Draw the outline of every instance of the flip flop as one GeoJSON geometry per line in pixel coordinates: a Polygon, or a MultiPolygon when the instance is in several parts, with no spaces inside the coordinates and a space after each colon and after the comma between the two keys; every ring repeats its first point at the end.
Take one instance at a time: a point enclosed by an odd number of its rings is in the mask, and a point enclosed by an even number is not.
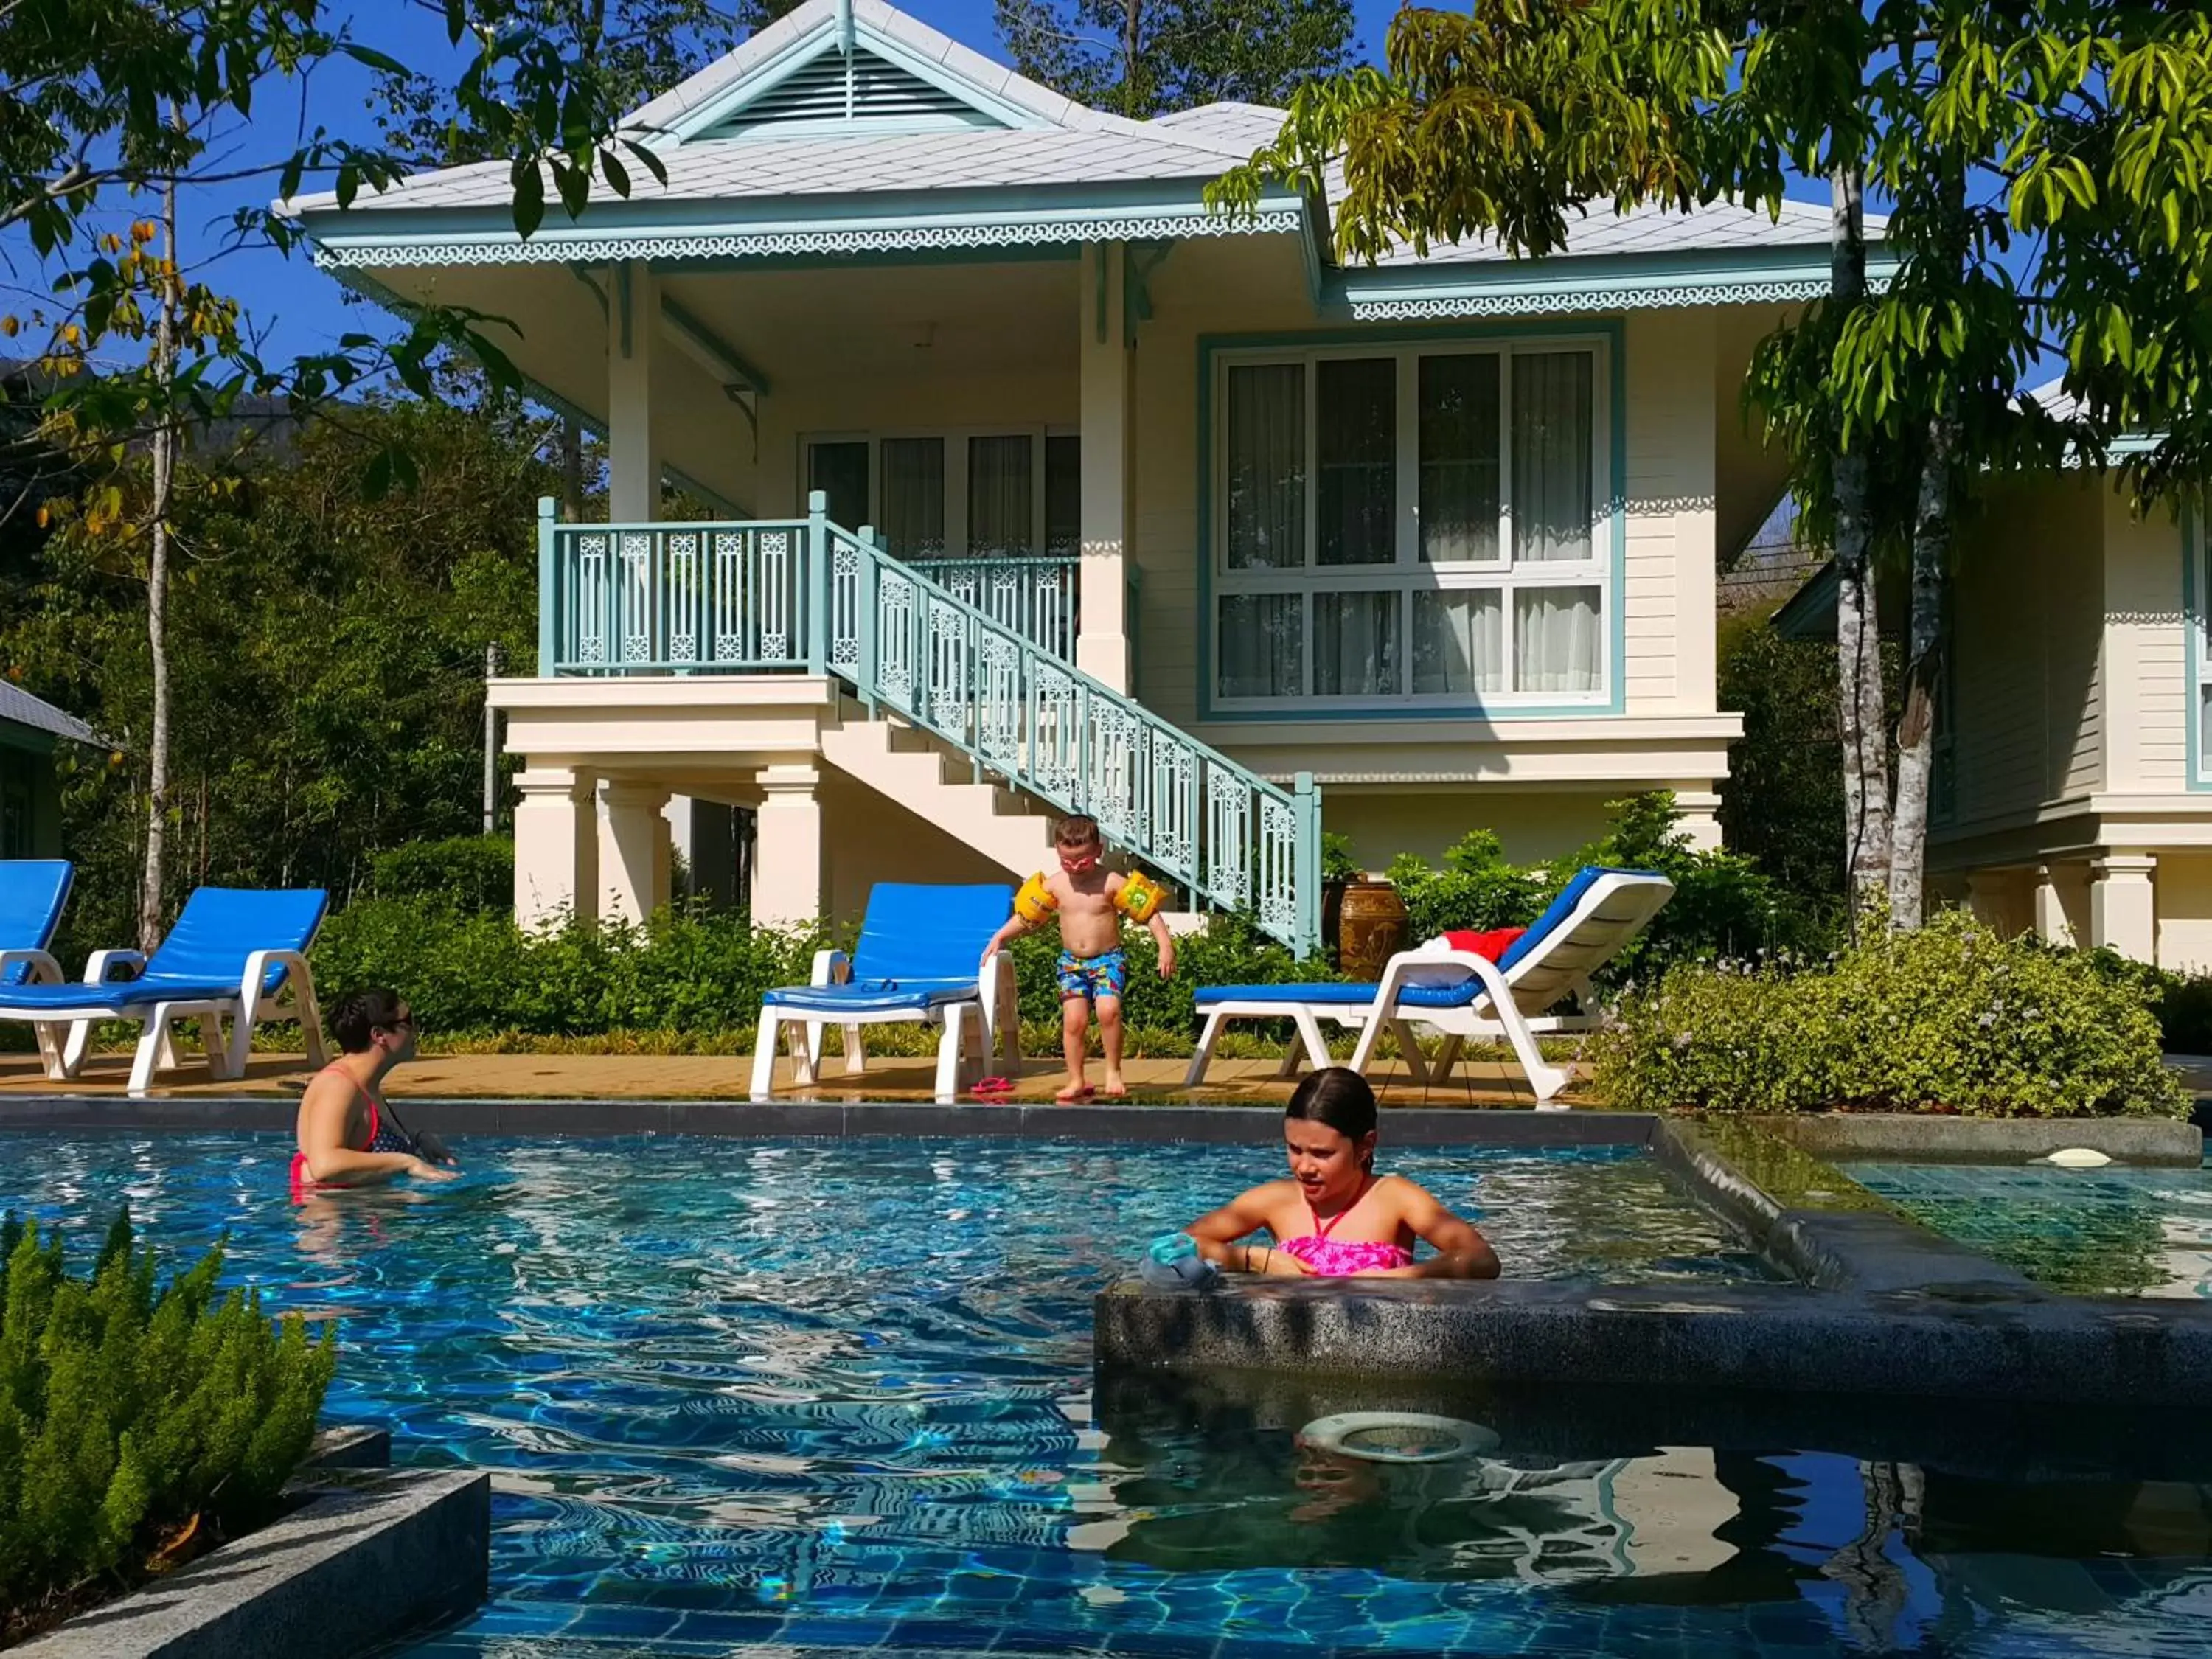
{"type": "Polygon", "coordinates": [[[1013,1079],[1001,1076],[993,1076],[980,1079],[971,1087],[970,1093],[978,1097],[1001,1097],[1013,1093],[1017,1086],[1013,1079]]]}

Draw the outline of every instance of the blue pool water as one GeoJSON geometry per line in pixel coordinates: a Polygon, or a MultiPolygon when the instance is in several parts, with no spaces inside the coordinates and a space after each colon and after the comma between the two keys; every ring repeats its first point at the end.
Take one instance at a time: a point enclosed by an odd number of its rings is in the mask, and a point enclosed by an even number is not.
{"type": "MultiPolygon", "coordinates": [[[[262,1285],[272,1305],[340,1319],[344,1355],[327,1415],[392,1424],[401,1462],[486,1467],[495,1480],[494,1600],[465,1624],[409,1646],[416,1659],[654,1659],[732,1654],[804,1659],[867,1653],[1155,1656],[1206,1659],[1329,1652],[1697,1656],[2197,1654],[2212,1596],[2204,1487],[2172,1479],[2060,1482],[1867,1456],[1863,1447],[1754,1425],[1727,1402],[1556,1398],[1446,1402],[1498,1425],[1504,1449],[1483,1461],[1395,1470],[1301,1450],[1296,1428],[1325,1412],[1411,1401],[1284,1378],[1098,1379],[1089,1369],[1089,1301],[1145,1237],[1270,1170],[1267,1149],[690,1140],[472,1144],[463,1182],[287,1204],[275,1138],[62,1138],[0,1136],[0,1202],[89,1235],[125,1200],[149,1233],[179,1255],[228,1231],[232,1276],[262,1285]]],[[[1417,1152],[1389,1160],[1480,1220],[1516,1275],[1698,1283],[1759,1271],[1641,1154],[1417,1152]]]]}

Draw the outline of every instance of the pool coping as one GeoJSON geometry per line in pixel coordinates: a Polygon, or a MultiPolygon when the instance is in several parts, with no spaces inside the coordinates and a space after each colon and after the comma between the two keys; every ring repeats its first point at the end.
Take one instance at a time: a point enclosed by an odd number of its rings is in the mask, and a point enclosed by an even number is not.
{"type": "MultiPolygon", "coordinates": [[[[1255,1139],[1260,1128],[1281,1120],[1280,1103],[1206,1106],[1091,1103],[1082,1104],[779,1102],[609,1099],[563,1100],[401,1097],[404,1108],[422,1127],[448,1135],[605,1137],[649,1134],[698,1134],[754,1138],[973,1137],[1030,1139],[1235,1144],[1255,1139]]],[[[0,1103],[0,1129],[79,1132],[290,1131],[296,1122],[297,1100],[262,1096],[131,1098],[56,1094],[15,1097],[0,1103]]],[[[1540,1112],[1527,1108],[1384,1107],[1381,1123],[1389,1141],[1401,1146],[1650,1146],[1661,1120],[1654,1114],[1588,1110],[1540,1112]]]]}
{"type": "Polygon", "coordinates": [[[230,1659],[240,1654],[316,1654],[319,1659],[350,1659],[478,1605],[488,1593],[490,1525],[489,1471],[312,1467],[311,1470],[296,1490],[302,1502],[283,1516],[128,1595],[91,1608],[14,1650],[36,1659],[230,1659]]]}
{"type": "Polygon", "coordinates": [[[2189,1120],[2143,1117],[1978,1118],[1953,1115],[1828,1112],[1751,1116],[1747,1121],[1823,1159],[1968,1164],[2028,1163],[2064,1148],[2081,1147],[2102,1152],[2118,1163],[2139,1166],[2196,1168],[2204,1161],[2203,1133],[2189,1120]]]}

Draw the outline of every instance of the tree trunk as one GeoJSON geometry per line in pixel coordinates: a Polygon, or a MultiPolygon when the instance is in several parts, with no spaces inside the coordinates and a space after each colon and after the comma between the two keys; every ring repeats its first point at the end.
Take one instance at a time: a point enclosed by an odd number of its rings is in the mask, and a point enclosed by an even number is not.
{"type": "Polygon", "coordinates": [[[1143,0],[1123,0],[1123,25],[1121,47],[1123,62],[1122,112],[1132,119],[1146,119],[1152,115],[1149,91],[1140,85],[1141,66],[1141,23],[1143,0]]]}
{"type": "Polygon", "coordinates": [[[580,522],[583,515],[583,495],[582,437],[580,424],[572,417],[564,417],[562,427],[561,448],[564,515],[571,522],[580,522]]]}
{"type": "Polygon", "coordinates": [[[1904,707],[1899,726],[1896,793],[1892,821],[1889,880],[1890,926],[1895,930],[1917,928],[1924,918],[1924,856],[1942,648],[1942,617],[1945,571],[1951,527],[1950,503],[1956,442],[1955,422],[1941,417],[1931,423],[1916,507],[1911,563],[1909,639],[1904,707]]]}
{"type": "Polygon", "coordinates": [[[181,264],[177,234],[177,187],[173,177],[163,187],[161,215],[165,265],[160,273],[161,292],[155,325],[154,369],[160,402],[152,442],[151,537],[148,574],[148,628],[152,684],[146,848],[138,919],[139,949],[150,952],[160,944],[163,933],[167,830],[169,810],[170,690],[166,635],[167,578],[171,541],[170,516],[179,436],[169,402],[175,364],[178,290],[181,264]]]}
{"type": "MultiPolygon", "coordinates": [[[[1863,452],[1838,453],[1833,465],[1834,562],[1838,580],[1837,629],[1839,714],[1846,822],[1847,882],[1853,923],[1885,893],[1891,844],[1881,658],[1871,567],[1868,462],[1863,452]]],[[[1832,268],[1830,304],[1841,313],[1861,302],[1866,292],[1862,177],[1855,167],[1832,174],[1832,268]]]]}

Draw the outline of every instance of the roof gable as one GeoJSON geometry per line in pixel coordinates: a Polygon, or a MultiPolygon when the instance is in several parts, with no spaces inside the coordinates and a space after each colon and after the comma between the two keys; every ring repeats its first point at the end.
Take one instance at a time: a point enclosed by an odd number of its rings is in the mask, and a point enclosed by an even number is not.
{"type": "Polygon", "coordinates": [[[625,126],[647,129],[662,145],[760,137],[840,136],[988,129],[1089,129],[1120,124],[971,51],[880,0],[810,0],[626,119],[625,126]]]}

